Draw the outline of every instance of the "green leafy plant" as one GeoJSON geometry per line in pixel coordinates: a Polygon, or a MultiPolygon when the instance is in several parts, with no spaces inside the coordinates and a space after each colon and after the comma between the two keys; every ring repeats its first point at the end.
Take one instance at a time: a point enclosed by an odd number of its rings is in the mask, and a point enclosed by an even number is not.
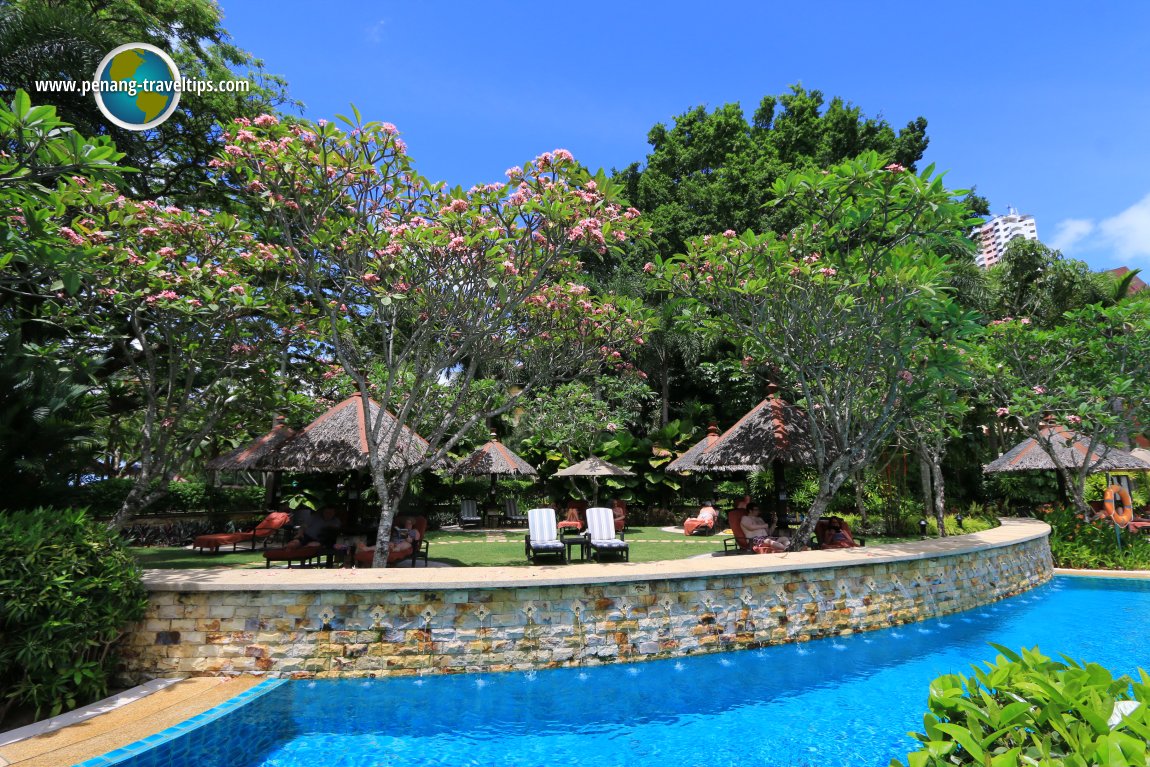
{"type": "Polygon", "coordinates": [[[127,624],[142,617],[147,602],[136,561],[116,534],[90,518],[85,510],[38,509],[0,515],[0,549],[6,552],[0,564],[0,672],[0,720],[11,705],[29,706],[39,714],[53,715],[99,698],[107,693],[109,674],[113,667],[112,649],[127,624]]]}
{"type": "MultiPolygon", "coordinates": [[[[922,749],[908,754],[907,767],[935,767],[970,764],[1004,767],[1023,765],[1064,765],[1076,767],[1091,765],[1146,765],[1150,733],[1150,677],[1140,670],[1137,683],[1127,676],[1116,677],[1098,664],[1077,662],[1066,657],[1062,663],[1042,655],[1037,648],[1016,653],[1004,647],[993,645],[1001,654],[984,669],[974,668],[973,676],[945,675],[931,682],[928,713],[924,717],[924,732],[910,734],[922,744],[922,749]]],[[[892,760],[891,767],[902,765],[898,760],[892,760]]]]}
{"type": "Polygon", "coordinates": [[[1092,522],[1085,521],[1084,516],[1071,507],[1063,506],[1052,506],[1041,508],[1036,516],[1052,526],[1050,544],[1055,566],[1080,569],[1150,569],[1150,540],[1140,534],[1117,530],[1108,519],[1098,519],[1092,522]]]}

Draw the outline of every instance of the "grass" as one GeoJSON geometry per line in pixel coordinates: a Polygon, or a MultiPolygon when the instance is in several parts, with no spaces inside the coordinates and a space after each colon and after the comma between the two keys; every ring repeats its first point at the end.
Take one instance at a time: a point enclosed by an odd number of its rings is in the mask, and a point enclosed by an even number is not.
{"type": "MultiPolygon", "coordinates": [[[[507,566],[529,567],[524,548],[524,530],[514,529],[491,530],[444,530],[428,532],[431,559],[458,567],[507,566]]],[[[711,536],[687,537],[680,532],[665,531],[658,527],[628,527],[625,538],[630,544],[631,562],[647,562],[675,560],[710,554],[723,549],[722,538],[730,537],[719,532],[711,536]]],[[[133,548],[142,567],[159,569],[264,567],[261,550],[208,554],[184,548],[133,548]]],[[[868,546],[916,540],[918,536],[910,537],[866,536],[868,546]]],[[[965,532],[975,532],[992,526],[983,520],[968,520],[965,532]]]]}

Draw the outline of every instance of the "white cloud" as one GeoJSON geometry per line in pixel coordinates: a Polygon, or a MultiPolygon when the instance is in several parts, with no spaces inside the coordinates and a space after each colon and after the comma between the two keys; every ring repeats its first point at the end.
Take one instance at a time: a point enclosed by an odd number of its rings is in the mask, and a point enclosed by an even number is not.
{"type": "Polygon", "coordinates": [[[1091,219],[1065,219],[1057,224],[1055,234],[1048,244],[1052,248],[1061,251],[1071,251],[1076,244],[1094,231],[1095,225],[1091,219]]]}
{"type": "Polygon", "coordinates": [[[1115,251],[1116,255],[1129,259],[1150,257],[1150,193],[1139,201],[1118,214],[1100,222],[1099,230],[1105,243],[1115,251]]]}
{"type": "Polygon", "coordinates": [[[384,31],[386,25],[386,21],[382,19],[366,28],[365,33],[367,40],[373,44],[378,44],[383,41],[384,31]]]}

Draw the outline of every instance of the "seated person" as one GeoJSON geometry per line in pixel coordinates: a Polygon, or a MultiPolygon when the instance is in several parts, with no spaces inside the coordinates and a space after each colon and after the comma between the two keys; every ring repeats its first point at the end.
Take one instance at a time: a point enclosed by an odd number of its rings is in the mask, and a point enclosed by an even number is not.
{"type": "Polygon", "coordinates": [[[285,549],[297,548],[315,543],[325,546],[330,546],[334,544],[341,525],[340,521],[336,515],[336,509],[329,505],[323,507],[317,512],[311,512],[295,537],[286,544],[285,549]]]}
{"type": "Polygon", "coordinates": [[[776,530],[774,536],[766,538],[759,546],[768,548],[774,552],[784,552],[790,547],[792,540],[790,527],[783,526],[776,530]]]}
{"type": "Polygon", "coordinates": [[[700,508],[695,518],[688,518],[684,523],[684,531],[686,535],[698,535],[713,532],[718,520],[719,513],[713,500],[707,500],[700,508]]]}
{"type": "Polygon", "coordinates": [[[761,517],[761,510],[758,504],[750,503],[746,508],[746,514],[742,517],[741,525],[744,536],[751,542],[752,546],[760,544],[772,535],[773,531],[772,525],[761,517]]]}
{"type": "Polygon", "coordinates": [[[414,546],[420,539],[420,532],[414,528],[414,518],[408,517],[401,523],[393,524],[389,541],[389,561],[405,558],[411,554],[414,546]]]}
{"type": "Polygon", "coordinates": [[[624,530],[626,525],[626,520],[627,506],[625,501],[616,498],[612,500],[611,508],[613,513],[614,528],[616,532],[620,532],[624,530]]]}
{"type": "Polygon", "coordinates": [[[565,519],[557,523],[557,528],[561,530],[568,529],[570,530],[581,531],[584,526],[581,513],[585,508],[585,504],[582,504],[578,501],[572,500],[567,504],[565,519]]]}
{"type": "MultiPolygon", "coordinates": [[[[388,541],[388,554],[386,558],[386,565],[391,565],[411,556],[419,541],[423,538],[422,527],[426,525],[426,520],[422,518],[410,517],[399,517],[393,523],[388,541]]],[[[357,566],[366,567],[372,567],[376,546],[359,544],[354,548],[353,559],[357,566]]]]}
{"type": "Polygon", "coordinates": [[[850,532],[849,527],[842,519],[835,517],[831,517],[822,544],[822,548],[848,548],[857,546],[850,532]]]}

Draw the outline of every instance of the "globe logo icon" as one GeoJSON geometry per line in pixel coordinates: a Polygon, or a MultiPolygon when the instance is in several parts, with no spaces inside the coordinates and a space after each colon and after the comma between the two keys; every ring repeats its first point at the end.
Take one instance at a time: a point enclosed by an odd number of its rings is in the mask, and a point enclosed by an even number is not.
{"type": "Polygon", "coordinates": [[[180,99],[180,76],[176,65],[167,53],[152,45],[144,43],[129,43],[113,49],[101,62],[95,74],[95,99],[100,110],[109,121],[122,128],[135,131],[151,129],[163,123],[177,107],[180,99]]]}

